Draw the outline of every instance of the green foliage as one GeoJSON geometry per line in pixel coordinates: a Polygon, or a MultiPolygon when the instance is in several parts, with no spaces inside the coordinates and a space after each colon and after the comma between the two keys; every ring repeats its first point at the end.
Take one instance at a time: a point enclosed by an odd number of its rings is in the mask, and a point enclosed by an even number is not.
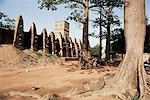
{"type": "Polygon", "coordinates": [[[139,100],[138,96],[134,96],[130,99],[133,100],[139,100]]]}
{"type": "Polygon", "coordinates": [[[57,10],[57,7],[56,6],[62,3],[64,3],[62,2],[66,0],[38,0],[38,4],[40,4],[39,8],[42,9],[46,8],[47,10],[51,10],[49,9],[53,10],[57,10]]]}
{"type": "MultiPolygon", "coordinates": [[[[125,43],[124,30],[122,29],[115,29],[113,32],[112,36],[111,34],[111,42],[112,40],[111,47],[111,52],[116,53],[125,53],[125,43]]],[[[147,25],[146,29],[146,33],[144,47],[144,52],[150,52],[150,25],[147,25]]]]}
{"type": "MultiPolygon", "coordinates": [[[[85,3],[86,0],[38,0],[39,8],[42,9],[53,10],[57,10],[57,6],[61,4],[65,4],[65,8],[68,8],[72,10],[71,14],[70,15],[67,19],[69,20],[73,20],[77,22],[84,23],[85,21],[85,15],[84,10],[86,6],[85,3]]],[[[88,0],[89,2],[89,6],[88,8],[89,10],[93,8],[101,7],[106,8],[106,7],[109,8],[110,6],[113,7],[118,7],[122,6],[123,2],[123,0],[117,1],[117,2],[113,0],[101,0],[95,1],[97,0],[88,0]],[[99,1],[101,2],[101,5],[97,4],[99,3],[99,1]]]]}
{"type": "Polygon", "coordinates": [[[146,52],[150,53],[150,24],[148,25],[147,25],[146,29],[146,33],[144,46],[144,52],[146,52]]]}
{"type": "MultiPolygon", "coordinates": [[[[122,29],[115,29],[113,32],[112,36],[111,34],[111,42],[112,40],[111,47],[111,52],[116,53],[125,53],[125,43],[124,30],[122,29]]],[[[144,47],[144,52],[148,52],[149,54],[150,50],[150,25],[147,25],[146,29],[146,33],[144,47]]]]}
{"type": "MultiPolygon", "coordinates": [[[[48,53],[45,55],[48,62],[52,62],[53,63],[54,62],[54,58],[55,58],[54,55],[48,53]]],[[[55,60],[56,60],[57,59],[55,59],[55,60]]]]}
{"type": "Polygon", "coordinates": [[[111,37],[111,42],[112,40],[111,47],[111,52],[114,53],[125,53],[125,43],[124,30],[122,29],[115,29],[113,32],[112,36],[111,37]]]}
{"type": "Polygon", "coordinates": [[[11,29],[12,29],[14,28],[14,24],[15,20],[14,19],[10,19],[7,15],[0,11],[0,28],[11,29]]]}
{"type": "MultiPolygon", "coordinates": [[[[139,93],[137,91],[134,96],[132,95],[131,94],[129,91],[126,91],[126,92],[122,94],[128,99],[130,98],[132,100],[139,100],[139,93]]],[[[121,100],[122,100],[122,99],[121,98],[121,100]]]]}
{"type": "MultiPolygon", "coordinates": [[[[114,8],[122,7],[124,3],[123,0],[99,0],[95,0],[95,2],[97,1],[96,5],[97,4],[99,6],[93,9],[90,10],[93,11],[98,12],[98,18],[97,16],[94,20],[90,20],[92,21],[92,24],[93,28],[97,28],[101,26],[101,30],[102,28],[105,29],[103,28],[107,29],[107,25],[110,25],[114,27],[115,26],[120,26],[121,23],[118,16],[116,15],[115,14],[113,11],[114,8]]],[[[100,34],[90,34],[90,36],[98,38],[100,37],[99,35],[101,34],[101,38],[106,38],[106,36],[107,32],[103,30],[102,30],[100,34]]]]}
{"type": "Polygon", "coordinates": [[[139,100],[139,93],[137,92],[132,98],[131,96],[131,100],[139,100]]]}
{"type": "Polygon", "coordinates": [[[47,60],[51,62],[53,62],[54,58],[55,60],[56,58],[57,57],[49,53],[48,53],[45,55],[47,60]]]}
{"type": "Polygon", "coordinates": [[[90,49],[92,55],[98,55],[99,53],[99,44],[97,44],[97,45],[91,48],[90,49]]]}
{"type": "Polygon", "coordinates": [[[48,58],[51,58],[53,55],[48,53],[49,54],[46,54],[47,59],[48,58]]]}
{"type": "MultiPolygon", "coordinates": [[[[97,38],[100,38],[100,35],[95,32],[92,32],[88,34],[89,36],[97,38]]],[[[107,38],[106,37],[107,32],[105,31],[104,30],[101,34],[101,38],[103,39],[107,38]]]]}
{"type": "Polygon", "coordinates": [[[150,53],[150,44],[145,44],[144,47],[144,52],[150,53]]]}
{"type": "Polygon", "coordinates": [[[71,12],[70,16],[67,17],[67,20],[75,20],[73,21],[78,22],[83,23],[84,21],[84,15],[83,10],[79,10],[78,8],[78,10],[76,9],[74,10],[72,11],[74,12],[71,12]]]}
{"type": "Polygon", "coordinates": [[[47,60],[45,61],[50,62],[54,64],[58,63],[59,64],[63,64],[62,60],[58,57],[58,56],[47,53],[46,55],[45,53],[46,59],[47,60]]]}
{"type": "Polygon", "coordinates": [[[53,10],[51,11],[56,10],[57,10],[57,6],[61,4],[68,4],[64,6],[66,7],[64,8],[68,8],[72,10],[73,10],[70,15],[67,19],[73,20],[77,22],[83,22],[83,18],[84,14],[83,13],[83,9],[85,5],[83,1],[84,0],[38,0],[39,8],[41,9],[45,9],[46,8],[48,10],[53,10]]]}
{"type": "Polygon", "coordinates": [[[35,51],[36,56],[38,59],[43,61],[43,60],[47,63],[60,64],[62,64],[63,63],[61,59],[56,55],[53,55],[49,53],[46,53],[46,54],[41,51],[37,51],[36,53],[35,51]]]}
{"type": "Polygon", "coordinates": [[[124,0],[92,0],[95,4],[100,6],[103,5],[107,7],[112,6],[118,7],[122,7],[122,4],[124,4],[124,0]]]}
{"type": "Polygon", "coordinates": [[[36,52],[37,57],[40,58],[42,57],[42,53],[38,52],[36,52]]]}

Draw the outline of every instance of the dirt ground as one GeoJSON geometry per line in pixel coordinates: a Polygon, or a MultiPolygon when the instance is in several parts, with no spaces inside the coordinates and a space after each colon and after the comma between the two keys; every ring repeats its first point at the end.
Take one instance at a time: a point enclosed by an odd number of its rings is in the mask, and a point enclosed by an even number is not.
{"type": "MultiPolygon", "coordinates": [[[[59,64],[53,65],[49,65],[42,67],[33,68],[27,69],[19,69],[12,71],[10,71],[0,70],[0,91],[2,95],[11,91],[16,91],[25,92],[43,95],[47,93],[52,93],[61,94],[67,91],[73,87],[73,86],[86,82],[93,80],[94,80],[107,73],[115,73],[115,68],[110,69],[112,68],[98,69],[81,70],[76,66],[76,62],[67,62],[63,65],[57,65],[59,64]],[[39,88],[37,90],[33,90],[33,87],[39,88]]],[[[12,97],[15,98],[19,98],[17,97],[12,97]]],[[[13,100],[15,100],[14,98],[13,100]]]]}
{"type": "MultiPolygon", "coordinates": [[[[93,69],[81,70],[78,65],[78,61],[72,61],[66,62],[56,61],[56,59],[50,60],[54,62],[52,63],[46,63],[49,61],[44,61],[40,57],[40,61],[37,55],[29,50],[22,52],[9,45],[4,45],[0,47],[0,100],[50,100],[46,98],[48,97],[52,97],[56,95],[61,96],[55,100],[72,100],[72,98],[63,97],[64,94],[68,93],[71,89],[80,84],[87,83],[98,79],[101,77],[107,78],[111,78],[116,72],[117,71],[117,67],[107,66],[103,66],[103,68],[95,69],[93,69]],[[58,63],[53,63],[56,62],[58,63]]],[[[111,96],[104,97],[100,96],[88,96],[84,95],[80,98],[73,98],[76,100],[116,100],[115,97],[111,96]]],[[[148,75],[149,87],[150,85],[150,75],[148,75]]],[[[49,99],[52,100],[54,99],[49,99]]]]}

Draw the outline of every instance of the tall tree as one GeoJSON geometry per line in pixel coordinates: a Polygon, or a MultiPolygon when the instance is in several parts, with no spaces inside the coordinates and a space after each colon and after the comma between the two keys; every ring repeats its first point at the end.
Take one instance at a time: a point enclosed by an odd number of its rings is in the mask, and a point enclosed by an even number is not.
{"type": "MultiPolygon", "coordinates": [[[[103,91],[102,89],[102,94],[109,95],[111,94],[118,95],[123,98],[123,94],[126,94],[127,96],[136,97],[141,99],[144,97],[147,87],[146,75],[143,64],[143,50],[144,46],[145,30],[145,0],[125,0],[125,13],[124,17],[125,17],[124,21],[125,25],[124,26],[125,32],[126,50],[126,54],[124,59],[120,65],[119,66],[118,72],[117,72],[112,81],[103,91]]],[[[145,98],[144,100],[146,100],[145,98]]]]}
{"type": "Polygon", "coordinates": [[[38,0],[38,2],[40,5],[40,7],[41,9],[46,8],[49,10],[50,9],[55,10],[58,8],[55,6],[62,4],[66,4],[68,5],[64,7],[71,9],[72,10],[71,15],[67,18],[73,20],[77,22],[79,22],[83,24],[83,49],[85,49],[85,51],[89,51],[89,45],[88,34],[89,18],[89,9],[95,7],[95,5],[91,2],[94,0],[38,0]]]}
{"type": "Polygon", "coordinates": [[[124,52],[125,54],[125,42],[124,31],[121,27],[120,29],[115,29],[112,34],[111,37],[111,53],[117,53],[122,54],[122,59],[123,57],[124,52]]]}
{"type": "MultiPolygon", "coordinates": [[[[83,48],[85,51],[89,51],[89,43],[88,36],[89,30],[88,32],[89,22],[89,10],[93,8],[98,7],[97,2],[98,1],[92,0],[38,0],[39,5],[40,3],[40,7],[41,9],[46,8],[49,10],[51,10],[49,9],[55,10],[57,9],[57,5],[63,4],[67,4],[68,5],[64,7],[71,9],[72,10],[71,15],[67,18],[73,20],[77,22],[79,22],[83,24],[83,48]]],[[[115,5],[114,0],[101,0],[98,2],[100,2],[107,7],[108,5],[112,5],[113,7],[114,3],[115,5]]]]}
{"type": "Polygon", "coordinates": [[[93,26],[99,26],[100,28],[99,27],[100,31],[99,35],[100,41],[99,55],[99,59],[101,59],[101,49],[102,51],[101,47],[102,43],[101,44],[102,40],[102,35],[103,37],[102,32],[103,34],[102,30],[102,26],[104,29],[105,27],[107,31],[106,38],[106,61],[110,59],[110,42],[111,28],[110,30],[111,25],[120,25],[120,22],[117,15],[114,14],[113,9],[115,8],[122,7],[124,2],[123,1],[123,0],[116,1],[114,0],[95,0],[95,4],[97,4],[98,8],[99,9],[95,8],[91,10],[94,11],[100,12],[98,13],[100,14],[99,18],[95,18],[95,20],[93,21],[95,25],[93,26]]]}
{"type": "Polygon", "coordinates": [[[0,12],[0,28],[9,29],[13,29],[14,28],[14,24],[15,20],[8,17],[8,15],[7,15],[1,11],[0,12]]]}

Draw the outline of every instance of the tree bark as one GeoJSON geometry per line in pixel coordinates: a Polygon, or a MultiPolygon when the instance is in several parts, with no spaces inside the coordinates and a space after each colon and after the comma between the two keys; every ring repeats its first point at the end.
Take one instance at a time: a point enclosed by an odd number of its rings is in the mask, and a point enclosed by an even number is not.
{"type": "Polygon", "coordinates": [[[110,33],[111,35],[110,30],[110,23],[108,21],[107,30],[106,43],[106,60],[105,58],[106,61],[110,60],[110,33]]]}
{"type": "Polygon", "coordinates": [[[88,7],[89,5],[89,0],[86,0],[85,3],[85,20],[83,24],[83,48],[87,53],[89,51],[89,47],[88,34],[88,24],[90,23],[88,21],[89,17],[88,19],[89,15],[88,7]]]}
{"type": "Polygon", "coordinates": [[[100,9],[100,21],[99,26],[100,24],[99,28],[99,32],[100,40],[99,53],[99,58],[98,56],[100,62],[102,59],[101,60],[102,52],[102,30],[101,21],[102,23],[101,19],[102,21],[101,14],[101,7],[100,9]]]}
{"type": "Polygon", "coordinates": [[[137,96],[138,98],[142,99],[145,94],[147,87],[146,75],[143,64],[143,50],[144,46],[145,30],[145,0],[125,0],[125,17],[124,21],[125,25],[125,31],[126,49],[126,54],[124,59],[119,66],[118,71],[114,77],[110,84],[106,85],[106,87],[102,90],[100,91],[102,95],[119,95],[120,97],[125,99],[128,96],[130,96],[130,100],[133,97],[137,96]]]}
{"type": "MultiPolygon", "coordinates": [[[[147,86],[146,75],[143,62],[143,51],[144,47],[145,31],[145,0],[125,0],[125,9],[124,14],[125,12],[124,18],[125,16],[124,21],[125,25],[124,26],[125,32],[126,50],[126,54],[123,61],[120,64],[118,68],[118,70],[116,74],[113,78],[112,80],[111,80],[107,83],[106,84],[104,88],[94,92],[94,96],[96,95],[100,96],[98,95],[115,95],[120,97],[121,99],[122,100],[131,100],[135,99],[142,100],[148,100],[150,99],[146,98],[147,94],[147,91],[148,87],[147,86]]],[[[86,87],[86,90],[84,87],[84,91],[88,90],[88,87],[86,87]]],[[[80,92],[76,91],[77,94],[82,93],[84,92],[80,92]]]]}

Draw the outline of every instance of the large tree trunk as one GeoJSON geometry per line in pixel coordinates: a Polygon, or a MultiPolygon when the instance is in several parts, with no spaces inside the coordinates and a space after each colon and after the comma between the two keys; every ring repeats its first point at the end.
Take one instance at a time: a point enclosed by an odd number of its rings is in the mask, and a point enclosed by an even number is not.
{"type": "Polygon", "coordinates": [[[124,59],[120,65],[119,66],[118,72],[116,74],[110,84],[106,85],[106,89],[105,87],[101,92],[101,94],[106,95],[120,95],[118,96],[123,97],[126,95],[131,97],[131,98],[136,96],[139,98],[143,98],[144,95],[147,87],[146,79],[146,75],[143,64],[143,60],[142,60],[144,44],[145,30],[145,0],[125,0],[125,21],[124,19],[125,25],[125,31],[126,49],[126,54],[124,59]]]}
{"type": "Polygon", "coordinates": [[[89,0],[86,0],[85,3],[86,7],[85,8],[85,20],[83,24],[83,48],[87,53],[89,51],[89,47],[88,34],[88,26],[89,22],[88,21],[89,13],[88,9],[89,3],[88,4],[89,0]]]}
{"type": "Polygon", "coordinates": [[[110,33],[111,35],[110,30],[110,23],[108,21],[107,29],[106,42],[106,60],[105,58],[106,61],[110,60],[110,33]]]}
{"type": "Polygon", "coordinates": [[[102,23],[101,19],[102,21],[101,14],[101,8],[100,11],[100,21],[99,26],[100,24],[99,29],[100,42],[99,53],[99,58],[98,56],[99,60],[100,61],[101,61],[102,51],[102,30],[101,21],[102,23]]]}
{"type": "MultiPolygon", "coordinates": [[[[126,100],[140,99],[145,100],[149,100],[148,98],[144,98],[147,93],[146,94],[147,86],[146,75],[143,64],[143,51],[144,47],[145,29],[145,0],[125,0],[125,21],[124,19],[125,25],[125,30],[126,50],[126,54],[123,61],[121,63],[118,68],[118,70],[116,74],[110,82],[106,83],[105,87],[102,89],[98,91],[94,92],[94,95],[98,94],[99,95],[115,95],[120,97],[121,99],[126,100]]],[[[84,87],[84,92],[89,90],[89,88],[88,87],[84,87]]],[[[83,89],[83,87],[78,87],[81,89],[83,89]]],[[[80,93],[82,92],[78,92],[78,94],[80,93]]]]}

